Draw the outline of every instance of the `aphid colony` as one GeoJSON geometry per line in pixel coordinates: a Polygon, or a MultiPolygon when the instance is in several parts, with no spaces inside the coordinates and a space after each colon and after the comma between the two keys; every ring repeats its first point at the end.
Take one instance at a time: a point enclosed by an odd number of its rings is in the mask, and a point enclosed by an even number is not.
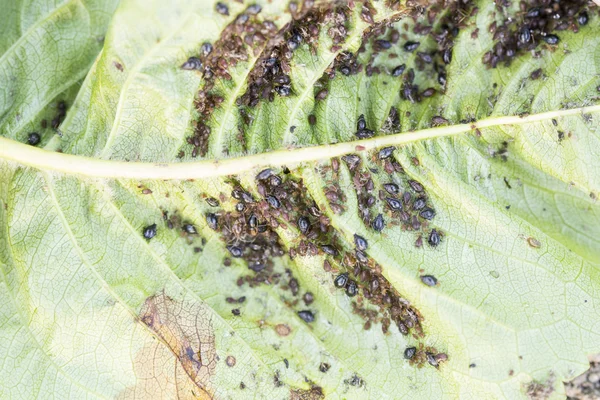
{"type": "MultiPolygon", "coordinates": [[[[63,121],[66,116],[67,106],[65,102],[61,100],[56,103],[56,113],[54,117],[51,122],[51,128],[57,132],[59,127],[63,121]]],[[[28,132],[26,140],[27,144],[32,146],[36,146],[40,143],[42,138],[39,132],[28,132]]],[[[48,126],[48,123],[46,119],[40,120],[40,127],[45,130],[48,126]]]]}
{"type": "MultiPolygon", "coordinates": [[[[500,24],[496,21],[492,22],[488,28],[495,42],[493,49],[485,53],[482,60],[484,64],[494,68],[501,63],[509,65],[514,57],[525,52],[535,50],[540,44],[545,43],[551,46],[555,46],[560,43],[560,38],[556,33],[567,30],[575,32],[588,23],[588,14],[586,10],[588,2],[584,0],[536,0],[534,1],[523,1],[519,2],[520,10],[516,15],[508,17],[500,24]]],[[[499,11],[504,12],[503,6],[497,2],[499,11]]]]}

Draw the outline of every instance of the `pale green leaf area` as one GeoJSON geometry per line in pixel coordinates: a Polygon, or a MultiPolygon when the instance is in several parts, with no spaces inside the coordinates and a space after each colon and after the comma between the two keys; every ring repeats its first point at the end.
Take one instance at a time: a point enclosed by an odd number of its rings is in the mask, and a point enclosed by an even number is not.
{"type": "MultiPolygon", "coordinates": [[[[431,66],[420,72],[417,54],[401,49],[406,40],[421,41],[419,51],[432,51],[437,45],[431,37],[413,34],[414,20],[376,0],[374,21],[389,21],[404,36],[386,52],[376,52],[372,40],[362,41],[371,26],[361,18],[361,5],[347,12],[345,41],[333,48],[330,22],[322,24],[315,49],[303,42],[290,59],[291,94],[249,107],[238,102],[269,44],[227,69],[232,79],[216,79],[210,91],[223,99],[207,118],[195,109],[199,93],[208,84],[202,73],[179,68],[205,42],[213,43],[250,3],[228,2],[229,16],[216,13],[214,1],[5,1],[0,1],[0,217],[0,398],[239,399],[251,398],[336,399],[526,399],[531,382],[544,384],[552,399],[565,398],[562,382],[588,369],[587,355],[600,352],[600,104],[600,21],[596,8],[589,8],[590,21],[577,32],[561,31],[558,46],[539,45],[539,54],[522,53],[508,66],[485,68],[481,57],[495,44],[488,27],[494,17],[502,21],[493,2],[481,0],[456,37],[444,93],[431,66]],[[378,321],[365,330],[365,320],[353,311],[356,301],[376,310],[362,294],[351,298],[332,283],[345,262],[320,250],[317,256],[287,255],[306,239],[295,222],[309,207],[278,216],[278,227],[272,229],[285,255],[272,258],[270,282],[249,284],[256,275],[243,258],[232,258],[226,247],[236,243],[227,229],[213,230],[207,220],[208,213],[239,215],[231,191],[239,185],[259,200],[262,196],[255,175],[268,164],[284,181],[302,182],[301,194],[313,201],[330,223],[339,251],[353,252],[355,233],[368,240],[368,256],[387,281],[421,314],[423,334],[402,335],[393,322],[386,334],[378,321]],[[407,181],[420,181],[436,217],[414,230],[401,223],[377,193],[391,181],[416,197],[407,181]],[[360,218],[362,195],[356,190],[355,172],[342,160],[336,173],[331,157],[356,152],[375,186],[371,215],[383,214],[387,227],[379,234],[360,218]],[[390,74],[401,63],[415,70],[415,84],[438,92],[415,104],[401,97],[404,79],[390,74]],[[437,367],[408,363],[403,354],[408,346],[431,346],[449,357],[437,367]],[[357,52],[360,72],[323,79],[335,58],[344,51],[357,52]],[[211,128],[206,155],[193,157],[188,141],[199,119],[211,128]],[[380,147],[397,144],[394,156],[404,171],[389,171],[377,155],[380,147]],[[55,117],[59,100],[67,102],[67,115],[57,131],[39,126],[55,117]],[[356,142],[356,121],[362,113],[376,137],[356,142]],[[344,212],[336,212],[328,197],[331,185],[341,188],[344,212]],[[24,144],[30,131],[40,131],[43,150],[24,144]],[[442,232],[441,243],[433,248],[426,241],[431,228],[442,232]],[[141,234],[148,225],[157,224],[157,235],[149,240],[141,234]],[[435,275],[438,285],[426,287],[419,275],[435,275]],[[310,309],[316,319],[306,323],[297,313],[310,309]],[[400,123],[390,126],[390,109],[396,108],[400,123]],[[443,126],[431,129],[433,116],[444,116],[443,126]],[[380,71],[369,76],[364,67],[369,62],[380,71]],[[193,224],[198,234],[185,234],[184,224],[193,224]],[[205,202],[209,196],[221,200],[217,208],[205,202]],[[323,87],[329,91],[323,100],[314,99],[323,87]],[[335,271],[323,269],[326,259],[335,271]],[[530,77],[540,67],[541,77],[530,77]],[[308,291],[315,301],[304,301],[308,291]]],[[[272,21],[282,30],[292,19],[285,1],[256,1],[263,6],[259,19],[272,21]]]]}

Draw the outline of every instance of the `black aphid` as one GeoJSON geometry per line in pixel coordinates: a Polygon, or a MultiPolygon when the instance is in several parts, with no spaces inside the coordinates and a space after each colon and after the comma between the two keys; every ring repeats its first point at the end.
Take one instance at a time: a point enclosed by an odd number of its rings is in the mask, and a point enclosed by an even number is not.
{"type": "Polygon", "coordinates": [[[345,288],[347,283],[349,279],[348,277],[348,273],[341,273],[343,274],[339,274],[334,280],[334,286],[338,287],[339,288],[345,288]]]}
{"type": "Polygon", "coordinates": [[[433,62],[433,58],[431,55],[431,54],[424,52],[418,52],[417,54],[420,59],[424,62],[429,64],[433,62]]]}
{"type": "Polygon", "coordinates": [[[157,225],[155,224],[151,224],[153,225],[146,226],[143,230],[143,234],[144,238],[149,239],[147,240],[154,238],[157,233],[157,225]]]}
{"type": "Polygon", "coordinates": [[[220,2],[218,2],[217,4],[216,2],[215,8],[216,12],[223,15],[229,15],[229,11],[228,7],[224,4],[220,2]]]}
{"type": "Polygon", "coordinates": [[[244,203],[240,202],[241,203],[237,203],[235,206],[236,211],[240,212],[240,213],[244,211],[246,207],[244,203]]]}
{"type": "Polygon", "coordinates": [[[383,218],[382,214],[378,214],[374,219],[371,224],[373,229],[378,232],[380,232],[384,229],[385,225],[385,221],[383,218]]]}
{"type": "Polygon", "coordinates": [[[251,15],[255,15],[261,12],[262,8],[261,6],[257,4],[252,4],[254,5],[250,5],[246,10],[246,14],[247,13],[251,15]]]}
{"type": "Polygon", "coordinates": [[[272,175],[269,179],[269,184],[272,186],[277,186],[281,185],[282,181],[281,177],[280,177],[277,175],[272,175]]]}
{"type": "Polygon", "coordinates": [[[182,228],[186,233],[191,234],[197,234],[197,231],[194,225],[190,224],[184,224],[182,227],[182,228]]]}
{"type": "Polygon", "coordinates": [[[397,324],[397,326],[399,330],[402,335],[408,335],[409,333],[408,327],[401,321],[398,321],[397,324]]]}
{"type": "Polygon", "coordinates": [[[206,198],[205,200],[210,206],[215,207],[219,206],[219,201],[215,198],[209,197],[211,198],[206,198]]]}
{"type": "Polygon", "coordinates": [[[342,66],[340,69],[340,71],[343,75],[347,76],[351,73],[351,69],[347,66],[342,66]]]}
{"type": "Polygon", "coordinates": [[[34,146],[40,143],[41,139],[40,135],[38,133],[34,132],[30,133],[29,133],[27,140],[27,143],[30,145],[34,146]]]}
{"type": "Polygon", "coordinates": [[[541,12],[540,8],[539,7],[535,7],[530,9],[529,9],[526,15],[527,18],[536,18],[540,16],[541,12]]]}
{"type": "Polygon", "coordinates": [[[386,201],[389,206],[391,209],[396,211],[398,210],[402,210],[402,203],[397,199],[389,197],[386,197],[386,201]]]}
{"type": "Polygon", "coordinates": [[[550,33],[542,38],[545,42],[551,45],[555,45],[558,44],[559,40],[559,37],[550,33]]]}
{"type": "Polygon", "coordinates": [[[206,42],[202,44],[201,49],[200,49],[203,56],[207,56],[208,55],[213,51],[213,47],[211,43],[207,42],[206,42]]]}
{"type": "Polygon", "coordinates": [[[442,59],[445,64],[450,64],[452,59],[452,49],[450,48],[446,49],[445,49],[442,54],[442,59]]]}
{"type": "Polygon", "coordinates": [[[309,219],[306,217],[300,217],[298,220],[298,226],[300,230],[303,234],[306,234],[308,232],[309,226],[309,219]]]}
{"type": "Polygon", "coordinates": [[[360,139],[364,139],[369,138],[374,136],[374,131],[373,131],[369,129],[362,129],[364,130],[359,130],[356,132],[356,136],[360,139]]]}
{"type": "Polygon", "coordinates": [[[181,69],[188,70],[201,70],[202,68],[202,63],[200,59],[196,57],[190,57],[188,60],[181,65],[181,69]]]}
{"type": "Polygon", "coordinates": [[[387,184],[383,184],[384,189],[389,193],[392,194],[398,194],[400,190],[398,185],[393,183],[385,183],[387,184]]]}
{"type": "Polygon", "coordinates": [[[241,248],[237,246],[231,245],[226,247],[234,258],[238,258],[242,256],[243,252],[241,248]]]}
{"type": "Polygon", "coordinates": [[[430,208],[427,208],[420,212],[420,216],[425,219],[430,220],[432,220],[433,219],[435,215],[435,211],[434,210],[430,208]]]}
{"type": "Polygon", "coordinates": [[[408,182],[412,189],[417,192],[423,192],[424,189],[422,185],[418,182],[413,180],[409,180],[408,182]]]}
{"type": "Polygon", "coordinates": [[[259,180],[264,180],[270,177],[273,173],[271,169],[268,168],[263,170],[256,175],[256,179],[259,180]]]}
{"type": "Polygon", "coordinates": [[[443,125],[444,124],[448,124],[449,122],[448,120],[440,116],[433,116],[432,119],[432,124],[435,126],[443,125]]]}
{"type": "Polygon", "coordinates": [[[354,235],[354,240],[356,248],[357,249],[363,251],[367,250],[368,246],[368,243],[366,239],[359,235],[355,234],[354,235]]]}
{"type": "Polygon", "coordinates": [[[215,214],[211,213],[210,213],[206,215],[206,219],[208,224],[211,229],[216,230],[217,230],[218,220],[217,216],[215,214]]]}
{"type": "Polygon", "coordinates": [[[351,169],[355,168],[360,162],[360,160],[361,160],[359,156],[354,154],[350,154],[348,155],[342,156],[341,158],[348,166],[351,169]]]}
{"type": "Polygon", "coordinates": [[[403,46],[406,51],[411,52],[415,51],[419,46],[420,44],[420,42],[411,41],[407,41],[403,46]]]}
{"type": "Polygon", "coordinates": [[[583,11],[578,15],[577,20],[579,24],[580,25],[582,26],[587,25],[589,19],[588,16],[587,12],[583,11]]]}
{"type": "Polygon", "coordinates": [[[411,359],[415,356],[416,352],[416,347],[407,347],[404,352],[404,358],[409,360],[411,359]]]}
{"type": "Polygon", "coordinates": [[[248,224],[251,228],[255,228],[258,224],[258,219],[256,215],[252,213],[248,219],[248,224]]]}
{"type": "Polygon", "coordinates": [[[358,119],[357,122],[357,130],[360,131],[366,129],[366,122],[364,116],[364,114],[361,114],[358,119]]]}
{"type": "Polygon", "coordinates": [[[416,199],[413,205],[413,209],[415,210],[419,210],[423,209],[426,205],[426,200],[423,198],[421,197],[416,199]]]}
{"type": "Polygon", "coordinates": [[[430,352],[426,352],[426,355],[428,363],[434,367],[438,368],[439,365],[437,361],[435,356],[431,353],[430,352]]]}
{"type": "Polygon", "coordinates": [[[306,322],[309,323],[313,322],[315,318],[313,313],[309,310],[302,310],[297,313],[300,318],[306,322]]]}
{"type": "Polygon", "coordinates": [[[395,67],[392,72],[392,76],[397,77],[401,75],[402,75],[405,70],[406,66],[405,64],[402,64],[395,67]]]}
{"type": "Polygon", "coordinates": [[[290,95],[291,91],[290,87],[286,85],[282,85],[275,88],[275,90],[280,96],[285,97],[290,95]]]}
{"type": "Polygon", "coordinates": [[[391,48],[391,42],[387,40],[380,39],[375,41],[375,45],[380,49],[384,49],[386,50],[391,48]]]}
{"type": "Polygon", "coordinates": [[[347,283],[346,288],[346,293],[349,297],[353,297],[357,295],[358,293],[358,287],[355,281],[351,280],[347,283]]]}
{"type": "Polygon", "coordinates": [[[378,156],[379,159],[386,159],[390,157],[393,153],[395,149],[395,147],[394,146],[390,146],[384,148],[379,151],[378,156]]]}
{"type": "Polygon", "coordinates": [[[235,23],[239,25],[244,25],[249,19],[249,15],[247,14],[241,14],[236,18],[235,23]]]}
{"type": "Polygon", "coordinates": [[[433,229],[430,233],[428,240],[428,244],[429,242],[430,246],[435,247],[438,245],[439,245],[441,239],[440,235],[436,229],[433,229]]]}
{"type": "Polygon", "coordinates": [[[267,201],[270,205],[270,206],[276,209],[279,209],[281,205],[280,201],[274,196],[270,195],[269,195],[265,197],[267,201]]]}
{"type": "Polygon", "coordinates": [[[422,97],[427,98],[431,97],[432,96],[436,93],[436,90],[433,88],[426,88],[421,94],[422,97]]]}
{"type": "Polygon", "coordinates": [[[319,367],[319,371],[323,373],[326,373],[330,368],[331,367],[330,364],[323,362],[321,362],[319,367]]]}
{"type": "Polygon", "coordinates": [[[422,275],[420,278],[422,282],[428,286],[432,286],[430,287],[436,286],[437,282],[437,280],[434,276],[430,275],[422,275]]]}
{"type": "Polygon", "coordinates": [[[233,191],[232,189],[231,195],[234,199],[239,200],[243,199],[242,198],[242,191],[238,189],[234,189],[233,191]]]}
{"type": "Polygon", "coordinates": [[[334,256],[337,256],[338,252],[337,251],[333,246],[327,245],[322,245],[321,248],[326,254],[334,256]]]}
{"type": "Polygon", "coordinates": [[[360,250],[355,250],[355,254],[356,258],[360,263],[367,264],[368,262],[368,258],[367,254],[360,250]]]}
{"type": "Polygon", "coordinates": [[[241,197],[244,202],[247,203],[253,203],[254,201],[254,199],[250,193],[243,191],[241,193],[241,197]]]}

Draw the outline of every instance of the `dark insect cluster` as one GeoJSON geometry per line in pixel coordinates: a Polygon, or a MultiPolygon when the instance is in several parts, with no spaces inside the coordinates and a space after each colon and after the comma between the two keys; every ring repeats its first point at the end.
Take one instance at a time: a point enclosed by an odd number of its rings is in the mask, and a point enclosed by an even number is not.
{"type": "Polygon", "coordinates": [[[415,365],[420,368],[427,364],[431,365],[432,367],[439,368],[440,364],[448,360],[447,354],[440,352],[435,348],[430,346],[426,346],[420,343],[416,346],[407,347],[404,352],[404,358],[408,360],[410,365],[415,365]]]}
{"type": "MultiPolygon", "coordinates": [[[[493,21],[488,28],[495,42],[493,48],[484,54],[482,62],[490,67],[494,68],[501,64],[509,66],[513,58],[528,51],[534,51],[539,45],[544,43],[550,46],[556,46],[560,41],[559,32],[569,30],[576,32],[588,22],[587,6],[588,2],[584,0],[532,0],[519,2],[520,10],[515,16],[508,17],[500,23],[493,21]]],[[[502,3],[498,2],[499,11],[505,12],[502,3]]]]}

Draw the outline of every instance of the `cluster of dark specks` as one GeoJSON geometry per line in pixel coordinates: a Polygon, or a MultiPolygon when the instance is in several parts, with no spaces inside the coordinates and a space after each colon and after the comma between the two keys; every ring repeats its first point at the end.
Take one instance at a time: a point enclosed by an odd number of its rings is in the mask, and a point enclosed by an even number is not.
{"type": "Polygon", "coordinates": [[[404,358],[408,360],[411,365],[415,365],[421,367],[427,363],[433,367],[438,368],[441,363],[445,362],[448,358],[447,354],[439,352],[433,347],[429,346],[424,346],[421,342],[418,346],[418,348],[413,346],[406,348],[404,352],[404,358]]]}
{"type": "MultiPolygon", "coordinates": [[[[495,42],[493,49],[485,53],[482,59],[483,63],[493,68],[502,63],[509,66],[513,58],[528,51],[534,51],[542,42],[552,47],[560,43],[560,37],[556,34],[561,31],[569,30],[576,32],[588,23],[588,15],[586,9],[589,3],[585,0],[532,0],[520,2],[520,12],[508,18],[499,24],[497,21],[492,22],[488,28],[495,42]]],[[[498,5],[499,11],[504,11],[502,5],[498,5]]]]}

